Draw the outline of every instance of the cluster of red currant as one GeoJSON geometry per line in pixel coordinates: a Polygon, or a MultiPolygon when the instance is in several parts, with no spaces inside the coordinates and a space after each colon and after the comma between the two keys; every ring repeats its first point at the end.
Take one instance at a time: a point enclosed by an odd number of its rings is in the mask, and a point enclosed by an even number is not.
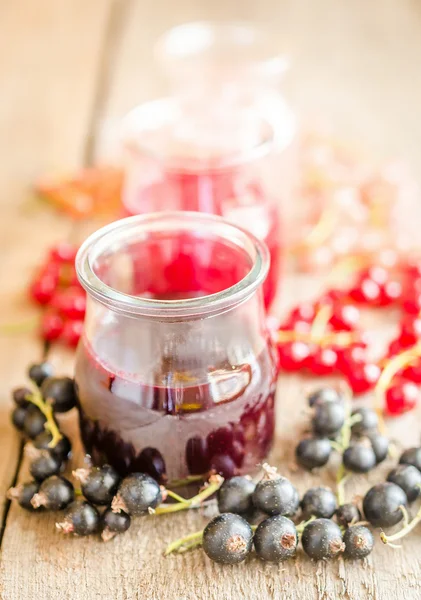
{"type": "Polygon", "coordinates": [[[74,264],[77,251],[77,247],[68,243],[61,243],[50,249],[46,259],[37,272],[29,287],[30,298],[44,309],[41,321],[40,334],[43,340],[48,343],[59,341],[70,347],[76,347],[82,332],[86,305],[86,295],[77,278],[74,264]]]}
{"type": "Polygon", "coordinates": [[[315,302],[297,305],[290,313],[278,330],[279,363],[282,370],[292,372],[306,370],[315,375],[327,375],[340,374],[345,378],[355,394],[366,393],[374,388],[383,396],[384,410],[391,415],[397,415],[413,408],[418,400],[421,381],[421,263],[396,261],[388,267],[374,265],[359,270],[352,286],[343,290],[331,289],[315,302]],[[360,329],[360,311],[356,304],[370,308],[395,306],[401,309],[401,318],[399,336],[391,342],[386,356],[379,362],[372,362],[368,356],[368,333],[360,329]]]}

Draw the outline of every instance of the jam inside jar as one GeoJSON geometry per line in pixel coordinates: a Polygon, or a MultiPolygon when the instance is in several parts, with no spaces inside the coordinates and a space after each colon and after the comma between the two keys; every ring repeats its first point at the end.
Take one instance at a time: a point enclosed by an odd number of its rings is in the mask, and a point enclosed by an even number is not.
{"type": "Polygon", "coordinates": [[[266,457],[273,441],[275,421],[276,356],[265,322],[262,288],[269,266],[269,256],[266,246],[247,232],[215,216],[190,212],[174,212],[132,217],[118,221],[96,232],[82,245],[77,258],[78,277],[89,294],[84,334],[78,347],[75,376],[79,402],[81,436],[86,450],[95,464],[110,463],[123,475],[135,471],[147,472],[162,483],[215,470],[227,477],[253,471],[266,457]]]}

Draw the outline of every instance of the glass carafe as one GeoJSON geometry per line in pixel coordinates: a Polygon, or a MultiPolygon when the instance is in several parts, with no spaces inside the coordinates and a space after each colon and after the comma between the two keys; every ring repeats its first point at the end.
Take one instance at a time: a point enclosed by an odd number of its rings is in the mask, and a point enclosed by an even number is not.
{"type": "Polygon", "coordinates": [[[266,246],[247,232],[215,216],[191,212],[175,212],[132,217],[118,221],[96,232],[82,245],[77,258],[78,276],[88,295],[85,333],[78,347],[75,377],[79,401],[81,435],[86,450],[96,465],[105,462],[113,465],[122,475],[134,471],[148,472],[161,482],[216,471],[226,476],[253,471],[266,457],[272,444],[275,421],[276,356],[265,324],[262,288],[269,266],[269,255],[266,246]]]}

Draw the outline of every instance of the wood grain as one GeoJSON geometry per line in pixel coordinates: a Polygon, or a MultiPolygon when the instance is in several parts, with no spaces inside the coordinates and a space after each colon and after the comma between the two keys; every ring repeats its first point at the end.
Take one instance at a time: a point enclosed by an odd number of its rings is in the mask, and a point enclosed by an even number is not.
{"type": "MultiPolygon", "coordinates": [[[[357,0],[351,3],[306,0],[214,1],[181,0],[175,4],[157,0],[152,5],[142,1],[80,0],[16,0],[0,7],[0,78],[7,83],[8,93],[0,98],[0,148],[5,166],[0,177],[0,270],[2,314],[6,321],[20,320],[34,313],[22,299],[22,290],[30,272],[50,242],[65,234],[69,224],[50,212],[25,211],[26,188],[35,175],[51,168],[65,169],[80,165],[84,159],[108,154],[103,142],[117,130],[119,118],[133,105],[161,91],[165,85],[152,66],[152,45],[157,35],[176,23],[201,18],[252,19],[272,27],[295,59],[296,68],[286,82],[289,97],[305,112],[328,113],[336,129],[360,138],[376,151],[409,155],[414,165],[421,166],[419,109],[421,93],[418,70],[421,56],[421,10],[412,0],[357,0]],[[111,56],[100,57],[110,31],[113,38],[111,56]],[[114,27],[109,16],[123,19],[114,27]],[[124,36],[117,33],[125,24],[124,36]]],[[[267,565],[253,558],[236,567],[221,567],[210,562],[201,551],[164,559],[162,552],[167,542],[204,526],[207,518],[198,511],[167,517],[139,518],[127,533],[106,545],[96,539],[63,538],[55,529],[56,514],[29,514],[14,505],[8,513],[1,551],[0,593],[3,600],[91,600],[102,598],[117,600],[338,600],[414,600],[421,597],[420,581],[419,536],[416,531],[404,543],[404,550],[393,551],[378,542],[373,556],[363,563],[336,562],[313,564],[300,552],[296,559],[279,566],[267,565]]],[[[298,377],[282,377],[278,392],[277,440],[271,461],[295,482],[301,492],[313,484],[334,485],[335,463],[316,477],[293,469],[293,450],[300,432],[307,422],[303,389],[310,383],[298,377]]],[[[19,382],[25,365],[37,355],[38,347],[33,335],[0,338],[0,374],[1,408],[9,409],[8,389],[19,382]]],[[[0,431],[3,460],[0,465],[0,496],[11,481],[18,461],[18,439],[10,429],[5,412],[0,431]]],[[[419,410],[391,423],[391,434],[407,444],[419,444],[419,410]]],[[[283,294],[284,306],[317,291],[317,282],[295,277],[288,279],[283,294]]],[[[366,477],[354,477],[347,488],[348,498],[364,492],[371,482],[383,479],[390,463],[366,477]]],[[[368,319],[383,341],[392,333],[393,313],[378,321],[368,319]]],[[[63,418],[63,428],[76,438],[76,414],[63,418]]],[[[53,357],[61,372],[70,368],[69,356],[57,353],[53,357]]],[[[78,443],[72,465],[81,465],[83,457],[78,443]]],[[[28,477],[26,460],[19,473],[20,482],[28,477]]]]}

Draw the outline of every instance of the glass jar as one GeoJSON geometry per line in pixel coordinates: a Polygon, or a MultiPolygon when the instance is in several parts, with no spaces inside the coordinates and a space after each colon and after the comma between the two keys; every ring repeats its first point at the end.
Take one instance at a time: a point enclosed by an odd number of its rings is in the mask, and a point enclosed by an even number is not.
{"type": "Polygon", "coordinates": [[[126,215],[171,210],[197,211],[219,215],[249,231],[268,245],[271,261],[269,274],[264,286],[264,299],[266,308],[273,302],[280,283],[283,249],[283,239],[279,210],[287,173],[280,166],[276,149],[273,126],[252,107],[232,110],[226,105],[200,106],[192,105],[186,114],[185,105],[175,98],[167,98],[146,103],[133,110],[126,118],[124,129],[125,153],[125,178],[123,192],[123,204],[126,215]]]}
{"type": "Polygon", "coordinates": [[[269,254],[264,244],[248,233],[216,216],[190,212],[174,212],[132,217],[115,222],[94,233],[80,248],[76,263],[78,276],[88,296],[84,335],[78,347],[75,376],[79,402],[81,436],[86,450],[95,464],[110,463],[123,475],[132,471],[148,472],[161,482],[206,473],[213,468],[225,476],[250,472],[265,459],[272,445],[275,421],[274,406],[277,371],[276,358],[264,316],[262,286],[269,268],[269,254]]]}

